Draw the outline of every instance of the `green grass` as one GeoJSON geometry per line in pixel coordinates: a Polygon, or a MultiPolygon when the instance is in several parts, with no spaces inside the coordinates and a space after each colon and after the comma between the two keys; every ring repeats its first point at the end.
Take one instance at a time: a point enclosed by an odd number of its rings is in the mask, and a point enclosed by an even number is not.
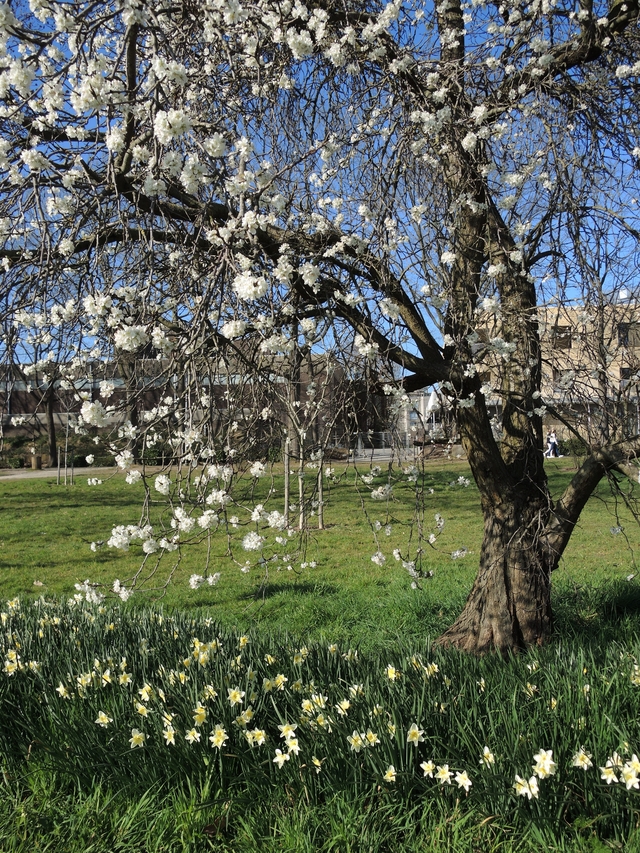
{"type": "Polygon", "coordinates": [[[625,762],[640,752],[637,723],[640,714],[639,641],[586,647],[569,639],[514,659],[475,659],[423,644],[399,643],[376,655],[312,644],[302,650],[288,638],[249,633],[243,639],[208,618],[80,604],[72,606],[40,601],[4,610],[1,649],[5,664],[0,683],[0,837],[11,838],[11,849],[96,850],[371,850],[375,851],[468,850],[598,850],[597,844],[638,846],[639,792],[620,783],[605,785],[599,770],[617,751],[625,762]],[[539,781],[539,797],[529,800],[513,791],[516,774],[528,780],[539,749],[552,749],[557,772],[539,781]],[[469,792],[424,775],[421,764],[429,760],[454,772],[466,770],[473,783],[469,792]],[[272,759],[287,747],[277,727],[294,722],[300,750],[279,769],[272,759]],[[375,732],[376,745],[353,751],[349,739],[356,733],[375,732]],[[580,746],[593,756],[593,767],[586,771],[571,765],[580,746]],[[218,725],[224,729],[225,741],[217,750],[208,739],[218,725]],[[265,743],[250,745],[244,732],[262,730],[265,743]],[[144,745],[133,749],[130,743],[134,728],[145,733],[144,745]],[[406,735],[414,722],[419,728],[421,741],[412,745],[406,735]],[[484,745],[496,756],[491,767],[480,764],[484,745]],[[168,746],[162,732],[171,720],[176,742],[168,746]],[[229,688],[245,692],[240,704],[230,704],[229,688]],[[201,703],[207,718],[194,725],[194,710],[201,703]],[[383,777],[391,764],[398,774],[392,783],[383,777]],[[201,735],[194,743],[185,738],[191,727],[201,735]],[[239,717],[250,704],[252,718],[239,717]],[[108,725],[96,724],[103,712],[108,725]]]}
{"type": "MultiPolygon", "coordinates": [[[[288,630],[310,639],[325,637],[362,646],[384,646],[396,638],[434,636],[450,623],[462,606],[474,578],[482,534],[478,492],[473,484],[466,489],[456,483],[458,477],[469,473],[465,464],[453,462],[425,468],[425,534],[433,530],[436,511],[447,520],[436,548],[426,547],[423,568],[435,573],[418,591],[410,589],[408,576],[392,555],[393,548],[408,549],[415,498],[407,485],[395,487],[396,500],[387,507],[370,499],[367,487],[361,490],[368,520],[363,514],[350,471],[330,492],[325,513],[328,530],[311,532],[305,556],[291,561],[292,572],[282,562],[269,565],[267,585],[263,571],[254,568],[247,576],[225,555],[226,538],[214,535],[211,571],[223,573],[219,586],[191,591],[187,583],[191,574],[205,572],[205,546],[186,546],[173,582],[163,597],[164,606],[211,613],[224,624],[241,630],[260,625],[268,631],[288,630]],[[370,522],[393,520],[391,537],[378,533],[381,549],[388,560],[381,568],[370,561],[377,548],[370,522]],[[465,558],[453,561],[450,554],[463,546],[469,550],[465,558]],[[299,568],[305,562],[316,561],[316,567],[299,568]]],[[[110,584],[116,576],[124,582],[140,566],[140,549],[133,547],[127,554],[106,547],[95,553],[88,548],[91,540],[107,540],[114,525],[138,522],[142,488],[125,484],[117,475],[99,487],[89,487],[81,477],[73,487],[55,486],[55,480],[0,481],[0,597],[74,594],[74,584],[89,579],[110,584]]],[[[634,571],[640,531],[628,512],[611,497],[606,482],[587,506],[558,571],[554,575],[554,599],[558,613],[570,619],[577,602],[581,621],[593,619],[588,589],[618,582],[634,571]],[[612,536],[611,527],[624,526],[624,533],[612,536]]],[[[573,473],[571,460],[549,461],[552,488],[557,492],[573,473]]],[[[281,509],[281,480],[273,483],[280,491],[267,507],[281,509]]],[[[166,557],[157,574],[160,581],[172,565],[166,557]]]]}
{"type": "MultiPolygon", "coordinates": [[[[640,851],[640,791],[602,782],[599,769],[616,750],[627,760],[639,752],[640,688],[633,669],[640,659],[640,586],[631,575],[639,536],[630,511],[603,486],[589,503],[554,581],[555,638],[547,647],[512,660],[471,659],[430,644],[457,614],[473,580],[481,536],[477,490],[456,483],[469,472],[461,462],[426,469],[425,532],[429,534],[436,511],[446,517],[445,529],[423,567],[435,573],[416,591],[391,551],[408,547],[413,506],[410,489],[397,482],[390,508],[369,499],[370,488],[361,489],[366,517],[348,474],[331,488],[326,511],[327,530],[315,532],[291,571],[270,564],[268,583],[260,569],[245,575],[225,554],[226,542],[214,536],[213,569],[223,572],[219,587],[189,590],[188,577],[204,568],[204,547],[188,547],[159,611],[144,610],[145,597],[118,606],[65,605],[79,581],[124,579],[139,566],[140,552],[90,551],[90,541],[107,538],[113,524],[137,522],[141,491],[116,478],[95,489],[79,479],[74,487],[55,486],[55,480],[0,481],[0,600],[21,596],[22,608],[4,607],[0,639],[0,783],[0,851],[28,851],[300,851],[420,853],[428,851],[640,851]],[[534,753],[552,748],[557,774],[540,781],[540,798],[529,801],[514,794],[515,773],[529,779],[534,753]],[[467,772],[474,782],[469,792],[424,777],[418,765],[428,759],[467,772]],[[279,770],[271,759],[284,744],[277,725],[296,721],[302,750],[279,770]],[[265,746],[249,746],[235,717],[253,692],[254,725],[267,733],[265,746]],[[208,708],[200,744],[184,740],[199,700],[208,708]],[[371,729],[381,737],[377,747],[353,753],[347,737],[371,729]],[[392,521],[391,537],[377,533],[386,562],[381,568],[369,560],[377,548],[371,523],[392,521]],[[194,639],[223,646],[200,666],[194,656],[194,639]],[[177,743],[167,747],[162,736],[162,713],[172,714],[177,743]],[[141,718],[136,706],[145,683],[153,686],[149,717],[141,718]],[[570,766],[580,745],[594,757],[588,773],[570,766]],[[216,723],[230,736],[219,752],[207,740],[216,723]],[[245,703],[233,710],[226,699],[229,686],[245,690],[245,703]],[[416,747],[406,743],[407,729],[416,721],[425,739],[416,747]],[[482,769],[479,758],[485,743],[495,752],[496,766],[482,769]],[[132,750],[129,741],[133,727],[146,733],[145,747],[132,750]],[[327,697],[311,718],[302,704],[314,695],[327,697]],[[281,691],[263,686],[279,673],[287,679],[281,691]],[[118,685],[122,657],[133,682],[118,685]],[[344,697],[352,703],[345,718],[334,707],[344,697]],[[101,710],[113,720],[105,729],[95,723],[101,710]],[[463,546],[470,551],[464,559],[452,560],[451,552],[463,546]],[[398,773],[394,784],[383,781],[391,763],[398,773]],[[385,675],[389,663],[402,673],[394,682],[385,675]],[[303,664],[293,661],[302,644],[309,650],[303,664]],[[348,688],[362,683],[363,695],[352,696],[348,688]],[[331,728],[312,721],[323,712],[331,728]],[[62,684],[73,698],[62,699],[57,690],[62,684]],[[439,666],[429,678],[422,664],[439,666]],[[312,756],[322,761],[317,775],[312,756]],[[84,689],[76,679],[90,676],[84,689]],[[240,633],[250,640],[241,650],[240,633]]],[[[549,462],[551,488],[557,493],[573,473],[570,459],[549,462]]]]}

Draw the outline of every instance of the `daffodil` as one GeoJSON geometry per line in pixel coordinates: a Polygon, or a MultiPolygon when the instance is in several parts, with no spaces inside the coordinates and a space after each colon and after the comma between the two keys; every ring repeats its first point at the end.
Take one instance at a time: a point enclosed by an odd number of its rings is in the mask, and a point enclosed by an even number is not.
{"type": "Polygon", "coordinates": [[[153,689],[149,684],[145,683],[142,688],[138,692],[139,696],[143,702],[148,702],[153,694],[153,689]]]}
{"type": "Polygon", "coordinates": [[[345,716],[351,706],[350,700],[344,699],[338,702],[335,706],[336,710],[340,716],[345,716]]]}
{"type": "Polygon", "coordinates": [[[601,773],[601,779],[605,781],[608,785],[618,782],[618,778],[613,767],[606,766],[604,767],[600,767],[601,773]]]}
{"type": "Polygon", "coordinates": [[[300,752],[300,748],[298,738],[294,737],[290,737],[286,742],[286,746],[289,753],[293,753],[297,756],[300,752]]]}
{"type": "Polygon", "coordinates": [[[628,761],[623,767],[621,771],[621,777],[626,786],[627,790],[631,790],[631,788],[640,789],[640,779],[638,778],[637,771],[628,761]]]}
{"type": "Polygon", "coordinates": [[[209,739],[213,747],[220,749],[224,746],[228,738],[228,735],[222,725],[218,724],[215,728],[210,734],[209,739]]]}
{"type": "Polygon", "coordinates": [[[467,771],[456,772],[455,779],[456,782],[460,788],[464,788],[464,789],[467,794],[472,784],[472,782],[467,773],[467,771]]]}
{"type": "Polygon", "coordinates": [[[633,754],[631,758],[627,763],[626,761],[626,765],[634,769],[636,773],[640,773],[640,759],[638,759],[637,755],[633,754]]]}
{"type": "Polygon", "coordinates": [[[516,775],[515,778],[514,788],[518,796],[525,796],[530,800],[533,798],[538,798],[538,792],[539,792],[537,780],[535,776],[531,776],[529,780],[522,779],[520,776],[516,775]]]}
{"type": "Polygon", "coordinates": [[[623,766],[623,760],[621,756],[615,750],[607,760],[605,767],[619,768],[623,766]]]}
{"type": "Polygon", "coordinates": [[[290,756],[288,753],[284,753],[279,749],[275,749],[275,756],[273,759],[273,763],[276,763],[279,768],[283,768],[282,767],[286,761],[290,760],[290,756]]]}
{"type": "Polygon", "coordinates": [[[365,735],[366,746],[373,747],[380,743],[380,740],[377,734],[375,733],[369,728],[365,735]]]}
{"type": "Polygon", "coordinates": [[[96,720],[95,719],[95,723],[101,726],[106,728],[114,720],[104,712],[100,711],[96,720]]]}
{"type": "Polygon", "coordinates": [[[264,730],[256,728],[250,731],[248,729],[245,734],[246,734],[247,739],[251,745],[264,745],[266,738],[266,734],[264,730]]]}
{"type": "Polygon", "coordinates": [[[132,735],[130,739],[131,750],[137,747],[143,747],[145,740],[145,734],[137,729],[136,727],[131,730],[132,735]]]}
{"type": "Polygon", "coordinates": [[[400,677],[400,673],[393,665],[389,664],[386,668],[386,672],[387,678],[391,681],[395,681],[400,677]]]}
{"type": "Polygon", "coordinates": [[[167,745],[175,745],[175,731],[172,725],[167,725],[163,730],[163,736],[167,745]]]}
{"type": "Polygon", "coordinates": [[[207,715],[207,711],[205,707],[198,703],[193,712],[193,717],[195,725],[198,726],[205,722],[207,715]]]}
{"type": "Polygon", "coordinates": [[[241,704],[245,695],[245,692],[240,690],[237,686],[233,688],[228,688],[228,701],[232,707],[237,704],[241,704]]]}
{"type": "Polygon", "coordinates": [[[424,666],[424,673],[427,678],[431,678],[435,676],[439,672],[439,668],[437,664],[433,663],[429,663],[424,666]]]}
{"type": "Polygon", "coordinates": [[[445,765],[437,767],[437,771],[435,777],[442,785],[447,784],[451,784],[451,777],[453,776],[453,772],[449,770],[447,763],[445,765]]]}
{"type": "Polygon", "coordinates": [[[433,778],[433,774],[436,768],[436,766],[433,761],[429,760],[430,761],[423,761],[420,765],[420,767],[423,771],[425,777],[433,778]]]}
{"type": "Polygon", "coordinates": [[[253,708],[250,706],[242,712],[235,720],[236,724],[242,727],[246,727],[251,720],[254,716],[253,708]]]}
{"type": "Polygon", "coordinates": [[[351,736],[347,736],[347,740],[350,745],[351,751],[359,752],[365,745],[364,737],[361,734],[354,730],[351,736]]]}
{"type": "Polygon", "coordinates": [[[424,742],[423,731],[419,729],[416,723],[413,723],[410,727],[407,733],[407,742],[413,744],[416,748],[420,742],[424,742]]]}
{"type": "Polygon", "coordinates": [[[297,724],[286,723],[278,726],[279,731],[280,729],[280,737],[286,740],[292,737],[295,737],[295,732],[297,728],[297,724]]]}
{"type": "Polygon", "coordinates": [[[202,735],[195,728],[191,728],[185,735],[185,739],[190,743],[199,742],[202,735]]]}
{"type": "Polygon", "coordinates": [[[534,774],[538,776],[540,779],[544,779],[551,775],[555,774],[557,767],[556,763],[552,760],[552,750],[545,750],[541,749],[538,754],[534,755],[534,759],[535,763],[533,767],[534,774]]]}
{"type": "Polygon", "coordinates": [[[593,766],[592,758],[591,754],[586,752],[582,746],[573,757],[572,762],[572,766],[580,768],[586,771],[593,766]]]}
{"type": "Polygon", "coordinates": [[[396,781],[396,771],[393,765],[389,765],[383,777],[385,782],[391,783],[396,781]]]}
{"type": "Polygon", "coordinates": [[[481,757],[480,764],[488,767],[492,766],[495,762],[495,756],[491,751],[488,746],[484,745],[483,752],[481,757]]]}

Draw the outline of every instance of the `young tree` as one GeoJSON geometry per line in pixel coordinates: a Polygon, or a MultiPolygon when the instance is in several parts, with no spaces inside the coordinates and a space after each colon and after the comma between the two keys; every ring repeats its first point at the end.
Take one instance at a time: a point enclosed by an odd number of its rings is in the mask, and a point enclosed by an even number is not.
{"type": "MultiPolygon", "coordinates": [[[[4,277],[1,289],[11,311],[48,313],[75,293],[78,310],[72,322],[80,357],[113,358],[151,346],[173,371],[179,354],[182,375],[196,376],[231,347],[244,359],[241,338],[259,340],[260,353],[285,354],[303,344],[305,325],[317,324],[323,345],[348,339],[364,359],[391,365],[388,374],[407,392],[440,383],[457,417],[458,429],[481,496],[485,528],[478,577],[461,616],[441,639],[469,651],[507,650],[543,641],[551,629],[550,580],[585,503],[602,477],[638,454],[640,440],[614,419],[598,437],[573,425],[588,447],[587,457],[563,495],[552,501],[542,463],[543,372],[541,334],[550,306],[579,306],[596,321],[611,309],[610,295],[637,269],[638,48],[637,1],[594,3],[589,0],[533,0],[364,3],[219,0],[208,2],[33,0],[0,6],[3,52],[0,158],[4,277]],[[484,400],[490,383],[501,401],[502,428],[498,439],[484,400]]],[[[599,412],[609,406],[603,373],[594,382],[602,390],[599,412]]],[[[600,363],[608,359],[603,330],[600,363]]]]}

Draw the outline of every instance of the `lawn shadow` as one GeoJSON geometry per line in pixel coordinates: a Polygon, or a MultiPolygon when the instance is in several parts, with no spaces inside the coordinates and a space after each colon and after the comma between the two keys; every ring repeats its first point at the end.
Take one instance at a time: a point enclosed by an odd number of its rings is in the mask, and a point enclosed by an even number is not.
{"type": "Polygon", "coordinates": [[[630,580],[618,578],[595,584],[564,584],[553,592],[554,634],[559,639],[578,639],[586,644],[624,641],[640,635],[640,586],[634,578],[630,580]]]}
{"type": "Polygon", "coordinates": [[[308,595],[321,596],[334,595],[340,592],[339,587],[329,584],[321,583],[299,582],[294,582],[290,583],[277,583],[268,582],[261,584],[254,590],[243,593],[238,596],[239,600],[260,600],[274,597],[281,594],[292,594],[300,596],[308,595]]]}

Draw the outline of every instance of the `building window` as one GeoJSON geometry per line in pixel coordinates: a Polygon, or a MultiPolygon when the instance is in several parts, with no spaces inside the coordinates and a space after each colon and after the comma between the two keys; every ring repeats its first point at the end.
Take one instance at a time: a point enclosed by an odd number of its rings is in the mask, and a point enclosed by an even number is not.
{"type": "Polygon", "coordinates": [[[640,348],[640,323],[632,322],[618,323],[618,342],[619,346],[630,348],[640,348]]]}
{"type": "Polygon", "coordinates": [[[640,370],[629,367],[620,367],[620,383],[622,390],[630,385],[638,385],[640,382],[640,370]]]}
{"type": "Polygon", "coordinates": [[[567,325],[555,325],[552,330],[552,345],[557,349],[562,349],[566,350],[571,348],[571,327],[567,325]]]}

